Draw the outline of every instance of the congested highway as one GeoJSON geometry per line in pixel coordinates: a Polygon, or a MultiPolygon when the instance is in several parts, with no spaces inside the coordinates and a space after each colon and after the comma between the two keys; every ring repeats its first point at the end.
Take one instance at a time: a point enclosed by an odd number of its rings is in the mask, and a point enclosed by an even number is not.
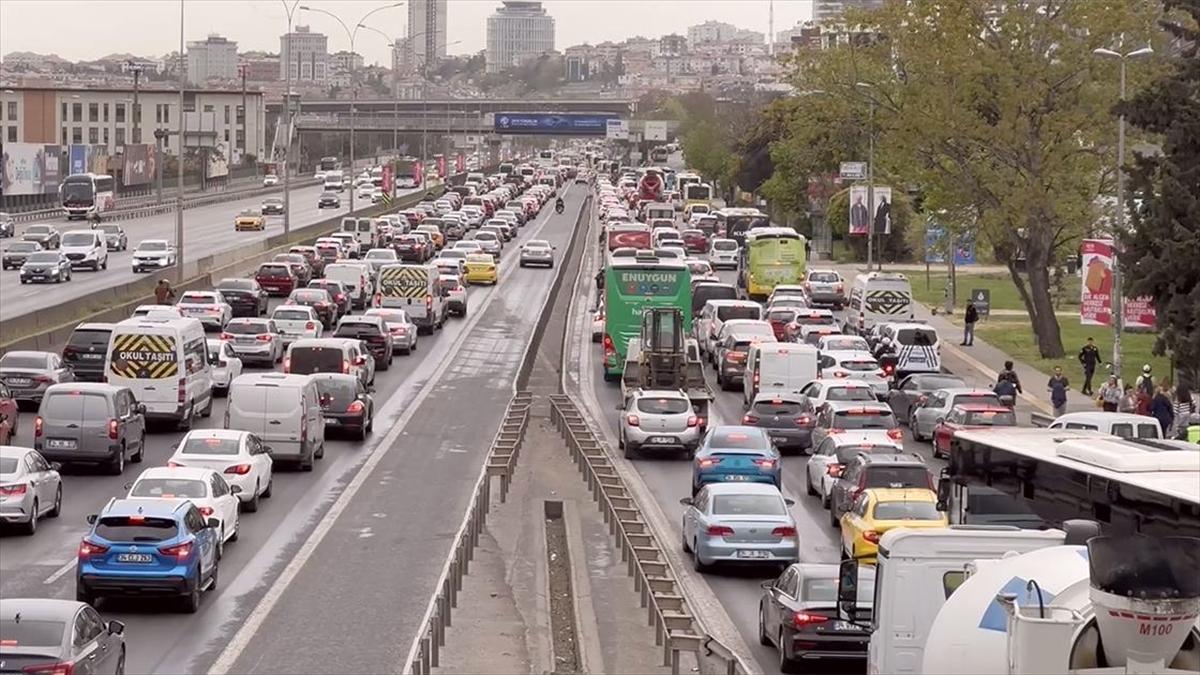
{"type": "MultiPolygon", "coordinates": [[[[227,542],[220,564],[220,586],[206,594],[197,615],[178,614],[169,602],[112,598],[101,604],[103,614],[125,622],[128,672],[193,673],[215,666],[226,672],[382,672],[394,669],[405,654],[469,495],[470,485],[463,477],[476,475],[511,392],[512,381],[559,266],[532,268],[517,265],[518,248],[529,239],[545,239],[560,252],[565,251],[587,192],[565,185],[560,189],[566,208],[560,216],[546,203],[504,248],[497,284],[469,288],[469,314],[420,339],[419,348],[376,375],[374,387],[375,433],[362,443],[329,431],[324,454],[311,473],[275,468],[272,494],[255,513],[243,513],[237,542],[227,542]],[[390,616],[386,631],[362,630],[343,634],[336,645],[329,643],[329,624],[353,621],[364,616],[390,616]],[[330,570],[355,570],[345,576],[330,570]]],[[[85,518],[102,510],[110,499],[122,497],[140,469],[164,465],[183,433],[151,426],[143,462],[114,477],[89,467],[64,469],[62,510],[59,517],[41,522],[35,537],[5,536],[0,564],[0,593],[5,597],[75,598],[77,549],[90,528],[85,518]]],[[[188,211],[189,221],[201,222],[201,241],[234,247],[228,232],[236,204],[188,211]]],[[[293,224],[316,219],[316,189],[293,193],[293,224]]],[[[22,412],[12,445],[33,447],[34,413],[22,412]]],[[[197,428],[219,428],[226,414],[226,399],[216,399],[209,417],[197,420],[197,428]]],[[[155,219],[130,237],[147,236],[169,223],[155,219]]]]}

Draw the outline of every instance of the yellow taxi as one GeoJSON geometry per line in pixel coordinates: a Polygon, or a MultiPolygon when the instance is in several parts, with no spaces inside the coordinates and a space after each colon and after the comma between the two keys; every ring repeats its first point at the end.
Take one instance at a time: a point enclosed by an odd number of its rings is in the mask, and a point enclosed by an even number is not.
{"type": "Polygon", "coordinates": [[[496,284],[498,280],[498,267],[493,257],[489,254],[471,254],[466,257],[465,263],[466,271],[465,277],[468,284],[496,284]]]}
{"type": "Polygon", "coordinates": [[[253,230],[257,231],[261,231],[265,229],[266,220],[260,211],[252,209],[247,209],[238,214],[235,220],[235,231],[253,230]]]}
{"type": "Polygon", "coordinates": [[[434,244],[436,250],[440,250],[444,247],[445,241],[444,235],[438,227],[434,225],[421,225],[415,228],[415,231],[424,232],[428,233],[434,244]]]}
{"type": "Polygon", "coordinates": [[[843,554],[869,564],[875,562],[879,540],[886,531],[895,528],[940,528],[949,526],[946,514],[936,509],[937,496],[932,490],[923,488],[873,488],[862,491],[840,521],[843,554]]]}

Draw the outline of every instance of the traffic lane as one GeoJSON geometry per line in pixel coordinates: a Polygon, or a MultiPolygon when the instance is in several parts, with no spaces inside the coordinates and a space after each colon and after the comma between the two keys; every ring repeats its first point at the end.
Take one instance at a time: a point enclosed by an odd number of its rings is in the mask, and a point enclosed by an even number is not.
{"type": "MultiPolygon", "coordinates": [[[[165,602],[107,601],[102,612],[127,622],[130,648],[129,667],[132,672],[196,672],[190,664],[210,641],[221,642],[227,616],[244,604],[262,595],[261,581],[270,577],[270,570],[291,557],[309,527],[318,519],[355,469],[362,463],[404,407],[394,402],[408,399],[426,382],[465,328],[465,322],[453,320],[441,332],[421,338],[420,350],[411,356],[397,358],[391,370],[376,374],[376,432],[365,445],[331,436],[325,459],[317,462],[313,473],[299,473],[279,466],[272,498],[263,501],[259,513],[242,515],[240,541],[229,545],[221,565],[221,586],[215,594],[207,594],[198,616],[177,615],[165,602]]],[[[142,468],[164,465],[182,434],[178,432],[149,434],[146,462],[133,466],[122,476],[105,476],[94,470],[71,470],[64,478],[63,516],[54,520],[43,520],[37,536],[31,538],[8,536],[0,540],[0,596],[74,598],[74,553],[82,536],[87,532],[85,517],[100,510],[109,499],[123,495],[142,468]]],[[[197,428],[219,427],[225,408],[225,399],[217,399],[211,418],[198,420],[197,428]]],[[[472,287],[469,300],[477,305],[498,289],[472,287]]],[[[32,445],[32,423],[22,425],[16,444],[32,445]]],[[[542,270],[529,269],[531,278],[542,270]]]]}
{"type": "MultiPolygon", "coordinates": [[[[403,663],[471,497],[474,484],[511,396],[513,381],[550,288],[554,270],[517,267],[515,250],[506,253],[505,277],[491,293],[490,304],[475,309],[477,323],[423,397],[413,401],[406,420],[394,429],[395,439],[324,538],[300,564],[299,571],[272,606],[253,609],[261,623],[238,652],[220,659],[235,658],[227,672],[241,673],[350,672],[395,672],[403,663]],[[329,640],[329,625],[355,625],[357,630],[339,632],[337,640],[329,640]],[[363,621],[370,617],[386,617],[385,621],[363,621]]],[[[565,253],[583,192],[567,196],[568,209],[563,216],[550,216],[550,225],[523,238],[545,238],[565,253]]]]}
{"type": "MultiPolygon", "coordinates": [[[[128,283],[144,276],[132,272],[130,267],[133,251],[141,240],[161,238],[176,242],[175,212],[123,222],[129,241],[129,250],[122,252],[109,252],[108,270],[95,271],[79,269],[73,270],[71,283],[20,285],[18,271],[0,273],[0,297],[4,298],[0,311],[0,319],[10,319],[43,307],[55,305],[75,299],[79,294],[128,283]]],[[[256,197],[184,210],[185,243],[184,258],[189,261],[225,252],[282,233],[284,216],[269,216],[266,228],[261,232],[247,231],[235,233],[233,223],[235,215],[246,208],[260,208],[263,197],[256,197]]],[[[291,195],[291,227],[298,228],[349,213],[349,199],[343,196],[341,207],[334,209],[318,209],[317,200],[322,190],[318,185],[293,191],[291,195]]],[[[400,192],[401,197],[419,193],[420,188],[400,192]]],[[[70,229],[88,229],[86,225],[70,229]]]]}

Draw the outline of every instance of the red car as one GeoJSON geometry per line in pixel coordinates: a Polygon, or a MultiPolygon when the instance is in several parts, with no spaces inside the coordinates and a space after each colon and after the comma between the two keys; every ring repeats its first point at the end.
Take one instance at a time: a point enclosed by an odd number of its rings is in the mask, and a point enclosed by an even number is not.
{"type": "Polygon", "coordinates": [[[949,457],[951,449],[951,441],[956,431],[963,430],[975,430],[999,427],[1016,427],[1017,423],[1014,411],[1007,407],[982,404],[964,404],[954,406],[943,420],[939,420],[934,429],[934,457],[949,457]]]}
{"type": "Polygon", "coordinates": [[[766,313],[765,320],[770,323],[777,341],[782,342],[792,341],[789,331],[789,327],[795,318],[796,310],[791,308],[780,308],[771,310],[766,313]]]}
{"type": "Polygon", "coordinates": [[[16,434],[18,421],[19,407],[5,383],[0,383],[0,445],[8,445],[12,437],[16,434]]]}
{"type": "Polygon", "coordinates": [[[306,285],[313,277],[313,272],[306,258],[303,254],[295,253],[280,253],[274,257],[273,262],[284,263],[288,264],[291,268],[294,275],[297,279],[297,285],[302,286],[306,285]]]}
{"type": "Polygon", "coordinates": [[[261,264],[255,274],[255,279],[259,284],[269,295],[282,296],[287,297],[297,286],[297,278],[291,266],[284,262],[270,262],[261,264]]]}
{"type": "Polygon", "coordinates": [[[709,248],[709,241],[707,236],[702,230],[696,229],[686,229],[681,232],[681,236],[684,242],[687,253],[706,254],[709,248]]]}

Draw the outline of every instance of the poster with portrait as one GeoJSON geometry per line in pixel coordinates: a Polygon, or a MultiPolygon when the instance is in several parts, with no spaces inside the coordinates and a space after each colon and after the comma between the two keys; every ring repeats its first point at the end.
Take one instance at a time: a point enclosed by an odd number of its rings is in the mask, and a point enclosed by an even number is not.
{"type": "Polygon", "coordinates": [[[0,186],[2,195],[23,195],[42,194],[42,182],[44,145],[27,143],[4,143],[3,153],[0,157],[0,186]]]}
{"type": "Polygon", "coordinates": [[[148,144],[126,144],[124,148],[124,161],[123,184],[128,186],[148,184],[153,180],[155,173],[153,146],[148,144]]]}
{"type": "Polygon", "coordinates": [[[56,194],[63,177],[62,172],[62,146],[56,145],[45,145],[43,149],[42,187],[41,194],[56,194]]]}
{"type": "Polygon", "coordinates": [[[855,185],[849,189],[849,234],[853,236],[867,236],[869,228],[873,228],[874,234],[878,236],[892,233],[892,189],[887,186],[874,186],[874,206],[868,206],[868,187],[864,185],[855,185]]]}

